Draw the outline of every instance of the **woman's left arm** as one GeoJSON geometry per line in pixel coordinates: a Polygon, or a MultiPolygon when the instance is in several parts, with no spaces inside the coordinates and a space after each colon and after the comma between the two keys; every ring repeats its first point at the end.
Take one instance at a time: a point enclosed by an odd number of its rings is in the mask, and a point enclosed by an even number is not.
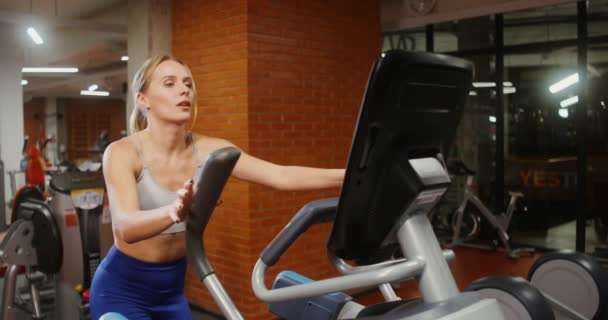
{"type": "Polygon", "coordinates": [[[342,186],[345,170],[343,169],[326,169],[296,166],[284,166],[275,164],[252,156],[242,152],[241,156],[236,165],[233,171],[233,175],[238,178],[244,180],[268,186],[280,190],[290,191],[303,190],[309,190],[338,187],[342,186]]]}

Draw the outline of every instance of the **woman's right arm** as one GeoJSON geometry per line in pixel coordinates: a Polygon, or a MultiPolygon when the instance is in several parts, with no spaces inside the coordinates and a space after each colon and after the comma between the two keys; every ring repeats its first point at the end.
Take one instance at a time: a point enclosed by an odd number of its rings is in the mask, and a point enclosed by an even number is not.
{"type": "MultiPolygon", "coordinates": [[[[175,223],[169,212],[174,211],[181,220],[185,217],[182,201],[183,195],[172,204],[151,210],[139,210],[138,197],[136,190],[135,165],[138,160],[137,153],[125,139],[110,144],[104,153],[103,162],[103,170],[108,196],[114,233],[119,238],[128,243],[133,243],[150,238],[159,234],[175,223]]],[[[186,183],[184,187],[191,190],[191,184],[186,183]]]]}

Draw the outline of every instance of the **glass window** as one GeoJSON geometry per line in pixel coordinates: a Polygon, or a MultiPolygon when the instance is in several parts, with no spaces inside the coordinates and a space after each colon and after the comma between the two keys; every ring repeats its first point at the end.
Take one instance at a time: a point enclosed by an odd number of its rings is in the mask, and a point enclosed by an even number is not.
{"type": "MultiPolygon", "coordinates": [[[[474,64],[474,85],[469,94],[458,129],[456,140],[450,154],[447,157],[448,168],[450,171],[451,185],[441,203],[435,217],[436,232],[441,239],[451,239],[455,220],[453,214],[463,201],[467,190],[472,190],[489,209],[490,207],[493,189],[494,165],[496,136],[495,135],[495,107],[496,103],[495,90],[492,86],[495,69],[494,55],[480,55],[466,58],[474,64]],[[471,185],[467,187],[467,178],[472,177],[471,185]],[[473,173],[467,171],[472,169],[473,173]]],[[[466,233],[464,226],[462,233],[466,233]]]]}
{"type": "Polygon", "coordinates": [[[577,37],[577,33],[576,2],[554,6],[549,6],[537,9],[508,13],[504,15],[504,46],[524,44],[544,43],[552,41],[571,39],[575,41],[577,37]]]}
{"type": "Polygon", "coordinates": [[[458,131],[455,153],[450,157],[463,161],[466,166],[475,172],[475,188],[481,200],[489,207],[492,196],[492,189],[494,173],[495,143],[496,145],[495,126],[496,116],[495,112],[496,98],[494,85],[495,62],[494,55],[481,55],[464,58],[474,63],[474,76],[473,87],[469,94],[458,131]]]}
{"type": "Polygon", "coordinates": [[[608,193],[608,96],[606,89],[608,85],[608,0],[595,0],[589,2],[588,13],[588,111],[589,118],[588,132],[588,154],[589,172],[588,177],[589,211],[593,221],[593,229],[587,231],[586,239],[587,239],[586,251],[590,253],[598,253],[595,248],[599,245],[606,246],[608,239],[608,202],[605,197],[608,193]]]}
{"type": "Polygon", "coordinates": [[[434,44],[436,52],[454,52],[458,51],[458,35],[455,29],[456,23],[454,22],[443,23],[434,25],[434,44]]]}
{"type": "Polygon", "coordinates": [[[384,33],[382,37],[382,52],[384,52],[393,49],[397,49],[413,51],[426,51],[426,35],[424,27],[416,27],[416,28],[384,33]]]}
{"type": "Polygon", "coordinates": [[[494,23],[493,16],[485,16],[436,24],[434,33],[435,41],[435,51],[445,53],[455,53],[460,52],[459,55],[469,50],[474,50],[483,49],[490,52],[485,52],[486,55],[494,51],[493,37],[494,31],[494,23]]]}
{"type": "Polygon", "coordinates": [[[577,144],[575,115],[578,105],[577,50],[576,3],[504,14],[505,56],[504,76],[510,90],[505,96],[505,186],[508,191],[523,191],[526,210],[514,215],[512,224],[513,242],[542,248],[575,249],[576,221],[576,196],[577,144]]]}
{"type": "MultiPolygon", "coordinates": [[[[504,136],[504,160],[505,196],[509,195],[508,191],[522,191],[525,195],[522,209],[515,213],[511,224],[512,240],[517,245],[553,249],[576,249],[577,180],[579,145],[576,119],[582,114],[579,96],[582,88],[588,91],[586,133],[588,156],[586,244],[586,252],[594,252],[595,248],[608,242],[608,203],[602,196],[608,193],[608,90],[608,19],[608,0],[588,1],[587,24],[588,28],[587,83],[581,83],[578,74],[577,2],[507,13],[503,14],[504,22],[504,136]]],[[[471,60],[475,67],[474,82],[459,129],[456,146],[447,158],[462,160],[466,166],[475,171],[475,191],[483,203],[491,209],[495,196],[495,173],[497,104],[495,82],[495,26],[494,15],[434,24],[434,50],[438,52],[462,57],[471,60]]],[[[399,33],[384,34],[383,50],[396,47],[411,50],[425,50],[426,46],[424,26],[399,33]]],[[[439,210],[448,213],[461,203],[464,178],[456,177],[439,210]]]]}
{"type": "Polygon", "coordinates": [[[607,27],[608,21],[608,0],[594,0],[588,2],[588,36],[591,38],[599,36],[604,36],[608,35],[608,31],[607,27]]]}

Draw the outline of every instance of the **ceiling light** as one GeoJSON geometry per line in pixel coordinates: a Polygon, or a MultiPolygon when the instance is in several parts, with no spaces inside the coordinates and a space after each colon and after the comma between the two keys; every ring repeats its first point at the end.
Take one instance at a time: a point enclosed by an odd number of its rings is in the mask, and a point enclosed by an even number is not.
{"type": "MultiPolygon", "coordinates": [[[[503,94],[505,95],[515,93],[517,91],[515,87],[503,87],[503,94]]],[[[496,90],[492,90],[492,94],[493,96],[496,95],[496,90]]]]}
{"type": "Polygon", "coordinates": [[[107,91],[95,91],[81,90],[80,93],[81,95],[96,96],[109,96],[110,93],[107,91]]]}
{"type": "Polygon", "coordinates": [[[579,77],[578,73],[575,73],[565,78],[550,86],[549,89],[551,93],[556,93],[578,82],[579,81],[579,77]]]}
{"type": "Polygon", "coordinates": [[[26,67],[22,68],[22,73],[74,73],[78,72],[78,68],[72,67],[26,67]]]}
{"type": "MultiPolygon", "coordinates": [[[[478,88],[484,88],[495,87],[497,83],[493,82],[473,82],[473,87],[478,88]]],[[[512,82],[506,81],[502,83],[504,87],[511,87],[513,86],[512,82]]]]}
{"type": "Polygon", "coordinates": [[[564,108],[565,108],[574,104],[578,103],[579,99],[578,96],[574,96],[561,101],[560,104],[561,107],[564,108]]]}
{"type": "Polygon", "coordinates": [[[477,96],[477,92],[475,91],[469,91],[469,96],[477,96]]]}
{"type": "Polygon", "coordinates": [[[593,66],[589,64],[587,65],[587,69],[590,75],[596,77],[601,77],[601,73],[598,70],[598,69],[593,66]]]}
{"type": "Polygon", "coordinates": [[[495,116],[489,116],[489,121],[492,123],[496,123],[497,120],[495,116]]]}
{"type": "Polygon", "coordinates": [[[34,42],[35,44],[40,45],[44,43],[44,42],[40,36],[34,28],[30,27],[29,27],[26,32],[31,38],[34,42]]]}
{"type": "Polygon", "coordinates": [[[473,82],[473,87],[477,88],[494,87],[495,85],[495,83],[493,82],[473,82]]]}
{"type": "Polygon", "coordinates": [[[98,89],[98,85],[94,84],[88,87],[88,91],[96,91],[94,90],[98,89]]]}
{"type": "Polygon", "coordinates": [[[560,117],[564,118],[568,118],[569,114],[568,109],[559,109],[558,112],[560,117]]]}
{"type": "Polygon", "coordinates": [[[129,59],[129,57],[127,56],[122,56],[121,59],[121,61],[128,61],[129,59]]]}
{"type": "Polygon", "coordinates": [[[516,88],[514,87],[506,87],[504,88],[503,89],[503,94],[511,94],[516,92],[516,88]]]}
{"type": "Polygon", "coordinates": [[[21,85],[27,85],[28,84],[28,80],[22,79],[21,81],[21,85]]]}

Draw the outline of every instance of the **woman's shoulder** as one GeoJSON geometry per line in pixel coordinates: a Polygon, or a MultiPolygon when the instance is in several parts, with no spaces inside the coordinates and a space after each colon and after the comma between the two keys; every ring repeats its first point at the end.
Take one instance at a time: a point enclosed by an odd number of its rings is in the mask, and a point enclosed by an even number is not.
{"type": "Polygon", "coordinates": [[[193,140],[197,148],[206,151],[210,151],[215,150],[226,147],[237,147],[233,143],[225,139],[214,137],[209,136],[196,133],[192,133],[193,140]]]}
{"type": "Polygon", "coordinates": [[[114,160],[121,161],[126,161],[130,162],[138,157],[138,151],[136,146],[133,140],[133,136],[127,136],[113,142],[109,144],[104,153],[104,161],[108,161],[110,158],[114,160]]]}

